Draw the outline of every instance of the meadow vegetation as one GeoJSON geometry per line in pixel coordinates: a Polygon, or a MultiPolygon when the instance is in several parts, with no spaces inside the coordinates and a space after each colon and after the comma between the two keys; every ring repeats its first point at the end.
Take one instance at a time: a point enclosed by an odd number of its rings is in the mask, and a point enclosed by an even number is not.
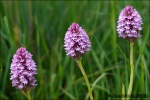
{"type": "Polygon", "coordinates": [[[35,100],[38,99],[69,99],[73,100],[80,99],[88,99],[89,97],[87,88],[83,77],[75,61],[69,57],[67,57],[64,48],[64,38],[65,34],[72,22],[77,22],[87,33],[89,37],[91,44],[91,50],[85,54],[82,58],[82,63],[90,82],[93,91],[93,95],[95,99],[102,99],[107,98],[109,94],[121,94],[122,88],[122,83],[124,83],[126,92],[129,84],[130,73],[129,60],[129,42],[119,37],[117,31],[117,23],[119,15],[121,11],[125,6],[130,5],[138,11],[142,18],[143,23],[142,27],[143,27],[142,31],[139,33],[143,36],[137,39],[134,45],[134,64],[135,68],[134,73],[133,94],[146,94],[150,97],[150,34],[149,30],[150,28],[150,14],[149,12],[150,8],[149,1],[144,0],[138,1],[117,1],[113,0],[99,1],[87,1],[89,0],[81,1],[53,1],[0,1],[0,96],[1,100],[4,99],[9,99],[13,100],[22,99],[26,99],[24,95],[20,91],[13,87],[10,79],[10,66],[12,58],[18,48],[22,46],[26,48],[33,56],[33,58],[37,65],[38,73],[35,77],[36,77],[38,85],[34,87],[31,94],[35,100]]]}

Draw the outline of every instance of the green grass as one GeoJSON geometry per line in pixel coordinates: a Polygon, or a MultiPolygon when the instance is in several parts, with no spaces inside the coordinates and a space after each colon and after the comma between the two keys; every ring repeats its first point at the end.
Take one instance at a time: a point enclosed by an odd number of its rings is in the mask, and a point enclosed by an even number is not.
{"type": "Polygon", "coordinates": [[[87,33],[90,39],[91,43],[91,50],[83,56],[82,60],[83,66],[88,76],[91,86],[93,90],[93,94],[95,99],[104,99],[109,94],[121,94],[122,88],[122,82],[124,83],[126,93],[128,88],[129,82],[130,71],[129,62],[129,42],[119,37],[117,33],[116,28],[118,17],[120,12],[125,6],[130,5],[137,9],[142,18],[144,24],[142,26],[143,28],[141,32],[142,37],[138,39],[135,43],[134,48],[134,61],[135,69],[134,73],[133,94],[147,94],[149,98],[146,99],[148,100],[150,97],[150,36],[149,32],[150,24],[149,25],[150,20],[149,11],[150,7],[149,4],[150,2],[145,0],[141,1],[111,1],[108,0],[104,1],[37,1],[0,1],[0,99],[26,99],[24,95],[18,90],[14,87],[12,87],[10,77],[10,68],[11,60],[17,49],[22,46],[27,48],[30,53],[33,54],[33,58],[37,65],[38,73],[36,77],[38,85],[32,91],[32,95],[34,99],[80,99],[89,99],[88,91],[83,77],[75,61],[71,58],[67,57],[63,46],[64,44],[64,36],[68,28],[72,22],[77,22],[81,26],[82,26],[87,33]]]}

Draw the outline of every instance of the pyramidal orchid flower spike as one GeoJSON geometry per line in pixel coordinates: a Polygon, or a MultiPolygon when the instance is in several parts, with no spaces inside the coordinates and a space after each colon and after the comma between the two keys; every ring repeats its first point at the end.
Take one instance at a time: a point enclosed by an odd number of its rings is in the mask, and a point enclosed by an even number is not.
{"type": "MultiPolygon", "coordinates": [[[[133,56],[133,49],[134,43],[137,38],[141,37],[140,33],[140,29],[141,31],[142,29],[141,25],[143,24],[142,21],[142,19],[138,12],[134,9],[133,10],[132,6],[126,6],[121,12],[119,16],[118,24],[117,29],[119,36],[120,37],[121,37],[128,40],[130,43],[130,72],[131,70],[130,75],[130,81],[127,93],[128,96],[127,99],[128,100],[130,99],[130,96],[132,92],[134,77],[134,71],[133,56]]],[[[124,83],[122,86],[122,93],[125,93],[124,88],[124,83]]],[[[123,100],[125,99],[124,97],[123,100]]]]}
{"type": "Polygon", "coordinates": [[[134,42],[137,38],[141,37],[140,32],[141,29],[142,31],[142,26],[141,28],[142,23],[142,19],[137,10],[132,8],[132,6],[126,6],[121,12],[118,19],[118,24],[117,29],[119,36],[120,37],[121,37],[128,40],[129,41],[134,42]]]}
{"type": "Polygon", "coordinates": [[[89,37],[88,38],[87,34],[82,27],[81,27],[76,23],[74,22],[68,29],[68,31],[66,32],[64,40],[65,42],[64,41],[65,45],[64,43],[65,50],[67,54],[67,56],[69,56],[75,59],[76,60],[80,59],[84,53],[85,53],[90,50],[91,42],[90,44],[89,37]]]}
{"type": "Polygon", "coordinates": [[[10,80],[12,80],[12,86],[14,86],[21,90],[24,95],[30,100],[31,100],[30,91],[32,88],[33,87],[37,85],[35,82],[36,82],[36,80],[34,76],[36,74],[37,74],[36,64],[35,63],[32,59],[32,55],[26,50],[27,49],[22,47],[18,49],[16,53],[17,54],[14,54],[11,65],[10,70],[12,71],[10,72],[11,76],[10,80]]]}
{"type": "Polygon", "coordinates": [[[89,40],[89,38],[87,34],[82,27],[81,27],[76,23],[74,22],[68,29],[68,30],[65,35],[64,42],[64,47],[67,54],[67,56],[69,56],[73,58],[77,63],[83,75],[87,85],[90,97],[91,100],[93,100],[93,97],[89,82],[89,81],[85,72],[82,65],[81,58],[83,54],[90,50],[91,44],[89,40]]]}

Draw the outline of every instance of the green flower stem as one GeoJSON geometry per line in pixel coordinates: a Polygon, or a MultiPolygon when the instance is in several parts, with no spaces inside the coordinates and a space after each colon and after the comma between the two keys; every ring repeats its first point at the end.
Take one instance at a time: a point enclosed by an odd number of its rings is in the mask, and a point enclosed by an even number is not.
{"type": "Polygon", "coordinates": [[[26,96],[28,100],[32,100],[30,94],[30,90],[28,89],[24,89],[26,90],[21,90],[22,93],[26,96]]]}
{"type": "Polygon", "coordinates": [[[125,96],[124,98],[125,94],[125,88],[123,82],[122,83],[122,93],[123,97],[122,95],[122,100],[125,100],[125,96]]]}
{"type": "Polygon", "coordinates": [[[28,100],[31,100],[30,91],[27,91],[27,96],[28,100]]]}
{"type": "Polygon", "coordinates": [[[132,92],[133,83],[134,77],[134,71],[133,58],[133,50],[134,42],[130,42],[130,71],[131,69],[130,77],[130,81],[127,94],[129,97],[126,99],[129,100],[132,92]]]}
{"type": "Polygon", "coordinates": [[[90,97],[91,100],[93,100],[93,97],[92,92],[90,86],[89,81],[85,72],[82,65],[81,59],[80,58],[77,62],[78,65],[83,75],[87,85],[90,97]]]}

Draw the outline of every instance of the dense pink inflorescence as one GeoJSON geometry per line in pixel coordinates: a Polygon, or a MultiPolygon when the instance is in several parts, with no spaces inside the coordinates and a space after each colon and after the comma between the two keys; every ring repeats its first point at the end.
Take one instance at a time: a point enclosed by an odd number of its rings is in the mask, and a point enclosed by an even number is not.
{"type": "Polygon", "coordinates": [[[140,33],[139,32],[141,29],[142,31],[141,23],[142,25],[142,19],[138,12],[134,9],[134,11],[131,6],[126,6],[121,12],[118,19],[118,24],[117,29],[119,36],[120,37],[121,37],[133,42],[137,39],[135,38],[141,37],[140,33]]]}
{"type": "Polygon", "coordinates": [[[87,34],[78,24],[74,22],[68,29],[68,30],[65,35],[64,42],[65,52],[66,50],[67,55],[75,59],[76,60],[77,60],[86,52],[90,50],[91,42],[90,44],[89,38],[87,34]]]}
{"type": "Polygon", "coordinates": [[[11,76],[10,80],[12,80],[12,86],[16,86],[18,89],[33,88],[31,87],[38,85],[34,83],[36,82],[36,80],[33,75],[36,74],[37,74],[36,64],[35,63],[32,59],[32,55],[27,51],[26,50],[26,49],[22,47],[18,49],[16,53],[17,54],[14,54],[11,65],[10,70],[11,68],[11,73],[10,71],[11,76]]]}

